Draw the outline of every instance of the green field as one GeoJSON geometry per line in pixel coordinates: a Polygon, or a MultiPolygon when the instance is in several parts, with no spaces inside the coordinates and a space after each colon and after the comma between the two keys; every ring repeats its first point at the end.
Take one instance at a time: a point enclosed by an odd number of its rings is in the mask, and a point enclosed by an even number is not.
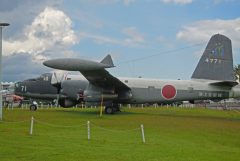
{"type": "Polygon", "coordinates": [[[197,161],[240,161],[240,111],[229,111],[202,109],[159,108],[138,108],[123,108],[122,112],[114,115],[103,115],[102,119],[99,116],[99,109],[53,109],[42,109],[35,112],[31,112],[26,109],[3,110],[3,120],[0,124],[0,160],[7,161],[59,161],[63,160],[70,161],[83,161],[87,160],[96,161],[134,161],[197,161]],[[31,116],[35,117],[33,135],[29,135],[30,121],[31,116]],[[144,125],[146,141],[145,145],[142,142],[140,124],[144,125]],[[90,120],[91,132],[91,139],[87,140],[87,121],[90,120]]]}

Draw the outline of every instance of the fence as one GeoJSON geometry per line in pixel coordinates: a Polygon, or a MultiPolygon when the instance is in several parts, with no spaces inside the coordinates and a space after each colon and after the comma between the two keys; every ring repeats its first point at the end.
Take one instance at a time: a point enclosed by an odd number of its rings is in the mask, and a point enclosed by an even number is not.
{"type": "MultiPolygon", "coordinates": [[[[213,102],[211,103],[200,103],[192,104],[188,103],[178,104],[165,104],[167,105],[157,104],[157,103],[149,105],[150,104],[127,104],[125,105],[119,104],[120,107],[123,107],[131,109],[132,108],[146,108],[150,107],[155,108],[169,108],[173,107],[184,108],[201,108],[218,109],[218,110],[225,109],[231,110],[232,109],[240,109],[240,102],[225,102],[227,103],[219,102],[213,102]]],[[[61,106],[57,106],[49,104],[38,104],[38,109],[54,109],[61,108],[61,106]]],[[[17,108],[17,107],[21,109],[29,109],[30,105],[31,104],[22,104],[21,107],[17,106],[12,105],[14,104],[10,104],[4,108],[9,109],[17,108]]],[[[83,104],[79,104],[72,107],[73,108],[99,108],[99,106],[86,106],[83,104]]]]}
{"type": "MultiPolygon", "coordinates": [[[[26,126],[29,126],[29,134],[30,136],[34,136],[37,127],[36,128],[36,124],[42,125],[45,126],[52,128],[77,128],[84,127],[85,125],[86,134],[85,132],[87,140],[89,141],[92,139],[94,128],[95,130],[97,129],[101,131],[105,134],[109,133],[114,134],[112,133],[119,134],[127,134],[127,135],[133,132],[137,132],[140,134],[137,136],[141,135],[141,139],[142,143],[146,143],[144,128],[143,124],[139,125],[141,126],[133,129],[121,130],[115,130],[103,127],[89,121],[85,122],[87,123],[83,123],[76,125],[70,125],[70,126],[54,124],[50,123],[31,117],[31,119],[30,120],[16,121],[0,121],[0,125],[5,123],[8,124],[14,124],[25,123],[29,123],[30,121],[30,126],[29,124],[26,126]]],[[[121,140],[121,138],[118,139],[121,140]]],[[[137,137],[136,135],[135,137],[137,137]]]]}

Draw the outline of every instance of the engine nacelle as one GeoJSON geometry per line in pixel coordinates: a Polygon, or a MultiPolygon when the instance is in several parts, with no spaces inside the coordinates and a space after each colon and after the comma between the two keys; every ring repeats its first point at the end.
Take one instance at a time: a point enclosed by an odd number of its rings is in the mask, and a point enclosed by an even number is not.
{"type": "Polygon", "coordinates": [[[90,90],[86,91],[85,89],[84,94],[84,101],[87,102],[101,102],[102,100],[105,101],[114,100],[118,98],[118,94],[108,93],[103,93],[96,91],[88,91],[90,90]]]}
{"type": "Polygon", "coordinates": [[[72,100],[78,101],[79,102],[83,101],[83,89],[85,89],[88,83],[86,82],[88,81],[80,80],[66,80],[61,83],[61,87],[60,94],[61,94],[67,97],[67,99],[72,100]]]}
{"type": "Polygon", "coordinates": [[[84,91],[83,96],[84,94],[84,98],[83,100],[87,106],[96,106],[102,104],[104,106],[108,106],[112,104],[112,102],[118,98],[118,94],[116,93],[115,93],[114,89],[110,87],[111,88],[104,88],[100,87],[90,84],[89,84],[87,88],[84,91]]]}
{"type": "Polygon", "coordinates": [[[59,105],[62,107],[67,108],[75,106],[77,103],[76,101],[66,98],[64,99],[60,99],[59,101],[59,105]]]}

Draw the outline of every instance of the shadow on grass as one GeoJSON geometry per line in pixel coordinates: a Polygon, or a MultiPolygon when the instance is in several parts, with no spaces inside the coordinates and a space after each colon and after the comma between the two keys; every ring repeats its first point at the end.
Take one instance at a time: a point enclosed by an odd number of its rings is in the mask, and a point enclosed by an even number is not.
{"type": "Polygon", "coordinates": [[[58,110],[55,112],[63,113],[67,113],[73,115],[79,115],[80,116],[82,115],[85,116],[83,115],[88,116],[86,115],[90,116],[99,115],[99,111],[95,110],[76,110],[68,109],[64,109],[62,110],[58,110]]]}
{"type": "MultiPolygon", "coordinates": [[[[56,110],[56,112],[65,113],[71,114],[72,115],[87,116],[99,116],[100,114],[100,113],[99,109],[76,109],[78,110],[72,109],[64,109],[60,110],[56,110]]],[[[103,110],[103,115],[108,116],[119,116],[134,115],[140,115],[143,113],[139,113],[132,111],[128,111],[122,110],[119,112],[117,112],[113,114],[105,114],[103,110]]]]}
{"type": "MultiPolygon", "coordinates": [[[[103,110],[103,116],[114,117],[131,116],[141,115],[146,116],[150,116],[169,117],[188,118],[205,119],[214,119],[223,120],[236,121],[240,121],[240,116],[237,116],[230,113],[225,115],[219,115],[213,114],[215,115],[205,112],[207,113],[200,113],[196,112],[192,113],[190,109],[189,112],[189,113],[186,111],[181,111],[169,110],[165,111],[163,108],[163,110],[145,109],[144,110],[140,109],[122,109],[121,112],[117,112],[114,114],[105,114],[103,110]]],[[[88,117],[97,117],[101,114],[100,113],[99,109],[76,109],[70,108],[72,109],[67,109],[55,110],[53,111],[60,113],[65,113],[81,117],[81,116],[88,117]]]]}

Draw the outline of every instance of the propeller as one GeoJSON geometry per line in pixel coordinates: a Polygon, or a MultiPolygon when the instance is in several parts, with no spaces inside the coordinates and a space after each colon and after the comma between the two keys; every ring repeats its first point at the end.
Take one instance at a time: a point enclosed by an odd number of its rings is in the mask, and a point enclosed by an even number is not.
{"type": "Polygon", "coordinates": [[[58,72],[59,73],[55,72],[52,74],[51,83],[52,85],[57,88],[57,93],[56,104],[58,107],[59,102],[61,89],[61,85],[62,81],[66,80],[67,75],[66,73],[58,72]]]}

